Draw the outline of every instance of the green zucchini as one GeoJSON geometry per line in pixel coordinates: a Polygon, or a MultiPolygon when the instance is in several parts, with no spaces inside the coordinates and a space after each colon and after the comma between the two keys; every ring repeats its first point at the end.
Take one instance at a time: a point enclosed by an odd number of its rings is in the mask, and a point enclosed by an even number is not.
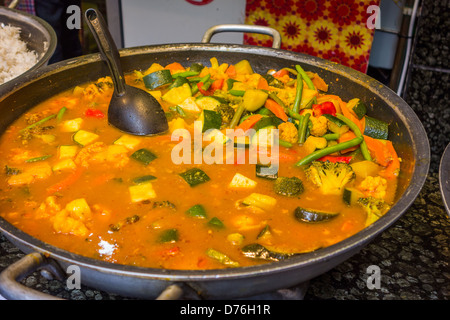
{"type": "Polygon", "coordinates": [[[207,224],[209,226],[217,229],[221,229],[225,227],[224,223],[219,219],[216,217],[214,217],[210,219],[207,224]]]}
{"type": "Polygon", "coordinates": [[[351,100],[350,100],[347,105],[348,108],[353,112],[356,117],[360,120],[365,116],[367,112],[367,108],[365,104],[360,99],[356,98],[351,100]]]}
{"type": "Polygon", "coordinates": [[[349,206],[356,204],[359,199],[364,197],[364,194],[360,191],[354,188],[344,188],[343,197],[343,202],[349,206]]]}
{"type": "Polygon", "coordinates": [[[144,183],[152,180],[156,179],[156,177],[152,175],[145,175],[132,179],[133,183],[138,184],[144,183]]]}
{"type": "Polygon", "coordinates": [[[254,244],[250,244],[243,247],[241,250],[244,256],[248,257],[248,258],[264,260],[269,261],[280,261],[285,260],[290,257],[296,254],[294,253],[284,253],[276,252],[269,250],[265,247],[259,244],[255,243],[254,244]]]}
{"type": "Polygon", "coordinates": [[[198,119],[198,120],[202,122],[202,132],[204,132],[210,129],[220,129],[220,128],[222,124],[222,119],[221,114],[215,111],[209,110],[204,109],[202,112],[198,119]]]}
{"type": "Polygon", "coordinates": [[[240,265],[238,262],[234,261],[231,259],[226,255],[214,249],[210,248],[208,250],[207,248],[206,255],[209,257],[216,260],[222,264],[231,267],[239,267],[240,265]]]}
{"type": "Polygon", "coordinates": [[[141,164],[147,165],[157,158],[157,156],[153,153],[147,149],[143,148],[134,152],[131,156],[131,158],[137,161],[143,163],[141,164]]]}
{"type": "Polygon", "coordinates": [[[205,208],[200,204],[196,204],[187,210],[186,213],[189,216],[199,218],[207,218],[207,214],[205,208]]]}
{"type": "Polygon", "coordinates": [[[276,180],[278,177],[278,168],[274,166],[272,167],[266,165],[256,164],[256,175],[257,177],[266,179],[271,180],[276,180]]]}
{"type": "Polygon", "coordinates": [[[253,128],[256,131],[261,130],[259,129],[274,127],[278,127],[283,121],[277,117],[273,116],[263,116],[263,118],[256,123],[253,128]]]}
{"type": "Polygon", "coordinates": [[[91,143],[96,140],[99,136],[96,134],[88,131],[82,130],[78,130],[73,136],[72,140],[82,146],[84,146],[91,143]]]}
{"type": "Polygon", "coordinates": [[[341,120],[334,116],[330,114],[323,114],[323,116],[327,118],[328,122],[328,129],[332,132],[341,135],[349,130],[349,127],[341,120]]]}
{"type": "Polygon", "coordinates": [[[179,237],[178,230],[173,228],[173,229],[164,230],[159,236],[158,241],[158,242],[163,243],[173,243],[177,241],[178,241],[179,237]]]}
{"type": "Polygon", "coordinates": [[[202,96],[198,98],[197,98],[195,102],[201,109],[206,110],[215,110],[221,103],[221,101],[217,98],[210,96],[202,96]]]}
{"type": "Polygon", "coordinates": [[[198,63],[192,63],[189,69],[191,71],[197,72],[200,73],[204,67],[202,64],[198,63]]]}
{"type": "Polygon", "coordinates": [[[366,135],[372,138],[376,139],[380,139],[387,140],[389,131],[388,128],[388,123],[386,122],[366,115],[365,118],[365,122],[364,135],[366,135]]]}
{"type": "Polygon", "coordinates": [[[179,174],[191,187],[197,186],[198,185],[209,181],[210,179],[208,175],[203,171],[200,169],[196,168],[192,168],[183,173],[179,174]]]}
{"type": "Polygon", "coordinates": [[[179,87],[186,83],[190,83],[189,82],[185,77],[179,76],[180,77],[176,77],[174,81],[170,84],[169,89],[170,89],[174,88],[179,87]]]}
{"type": "Polygon", "coordinates": [[[314,210],[307,209],[299,207],[297,207],[294,212],[295,219],[300,222],[311,223],[315,223],[328,221],[338,216],[339,214],[340,213],[333,212],[329,212],[314,210]]]}
{"type": "Polygon", "coordinates": [[[164,85],[171,84],[173,80],[170,70],[164,69],[163,70],[159,70],[151,73],[143,77],[143,81],[145,85],[145,87],[151,90],[153,90],[159,87],[164,85]]]}

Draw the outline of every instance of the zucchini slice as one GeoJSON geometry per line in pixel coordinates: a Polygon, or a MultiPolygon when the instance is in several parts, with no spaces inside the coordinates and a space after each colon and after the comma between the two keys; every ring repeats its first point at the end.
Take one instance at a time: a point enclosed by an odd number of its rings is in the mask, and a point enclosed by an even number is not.
{"type": "Polygon", "coordinates": [[[367,109],[366,105],[360,99],[356,98],[351,100],[350,100],[347,105],[347,106],[354,115],[360,120],[366,115],[367,109]]]}
{"type": "Polygon", "coordinates": [[[197,204],[193,206],[186,211],[186,214],[191,217],[202,218],[202,219],[207,218],[207,214],[205,209],[202,204],[197,204]]]}
{"type": "Polygon", "coordinates": [[[332,212],[327,212],[315,210],[305,209],[306,208],[297,207],[294,212],[295,219],[300,222],[309,223],[314,223],[325,222],[330,220],[338,216],[339,214],[340,213],[332,212]]]}
{"type": "Polygon", "coordinates": [[[244,255],[245,256],[249,258],[255,259],[259,259],[269,261],[281,261],[286,259],[296,254],[294,253],[284,253],[276,252],[269,250],[265,247],[259,244],[255,243],[244,246],[241,250],[244,255]]]}
{"type": "Polygon", "coordinates": [[[191,187],[193,187],[206,182],[210,180],[209,176],[203,171],[200,169],[196,168],[192,168],[183,173],[179,174],[191,187]]]}
{"type": "Polygon", "coordinates": [[[225,227],[224,223],[219,219],[216,217],[214,217],[210,219],[207,224],[209,226],[217,229],[221,229],[225,227]]]}
{"type": "Polygon", "coordinates": [[[364,194],[360,191],[354,188],[345,188],[343,194],[343,200],[346,205],[350,206],[356,204],[359,199],[364,197],[364,194]]]}
{"type": "Polygon", "coordinates": [[[129,187],[129,192],[131,199],[131,201],[135,203],[156,198],[156,194],[150,181],[149,182],[143,183],[135,185],[129,187]]]}
{"type": "Polygon", "coordinates": [[[115,140],[113,144],[117,145],[121,145],[125,147],[130,150],[135,148],[141,141],[140,139],[134,136],[128,134],[124,134],[116,140],[115,140]]]}
{"type": "Polygon", "coordinates": [[[79,144],[79,145],[84,146],[93,142],[99,137],[98,135],[88,131],[82,130],[78,130],[73,136],[73,141],[79,144]]]}
{"type": "Polygon", "coordinates": [[[142,164],[147,165],[157,158],[157,156],[147,149],[143,148],[138,150],[131,155],[131,158],[142,163],[142,164]]]}
{"type": "Polygon", "coordinates": [[[328,129],[332,132],[341,135],[349,131],[349,127],[342,121],[336,117],[330,114],[323,114],[324,117],[327,118],[328,122],[328,129]]]}
{"type": "Polygon", "coordinates": [[[238,188],[251,189],[255,187],[256,187],[257,184],[256,181],[252,180],[253,179],[248,178],[243,175],[239,173],[236,173],[233,178],[229,185],[230,188],[238,188]]]}
{"type": "Polygon", "coordinates": [[[366,115],[365,118],[365,122],[364,135],[366,135],[375,139],[380,139],[387,140],[389,131],[388,128],[388,123],[384,121],[377,119],[371,117],[366,115]]]}
{"type": "Polygon", "coordinates": [[[211,96],[200,96],[202,97],[198,97],[195,101],[196,103],[201,109],[206,110],[215,110],[221,103],[221,101],[211,96]]]}
{"type": "Polygon", "coordinates": [[[152,175],[147,175],[143,176],[137,177],[132,180],[134,184],[140,184],[148,182],[156,179],[156,177],[152,175]]]}
{"type": "Polygon", "coordinates": [[[272,167],[266,165],[256,164],[256,175],[257,177],[266,179],[271,180],[276,180],[278,177],[278,168],[275,167],[271,168],[272,167]]]}
{"type": "Polygon", "coordinates": [[[222,118],[220,114],[218,112],[210,110],[204,109],[206,110],[203,110],[198,119],[198,120],[202,122],[202,132],[204,132],[210,129],[220,129],[220,128],[222,124],[222,118]]]}
{"type": "Polygon", "coordinates": [[[158,241],[160,243],[173,243],[177,241],[178,241],[179,237],[178,230],[174,228],[172,229],[163,230],[159,236],[158,241]]]}
{"type": "Polygon", "coordinates": [[[151,73],[143,77],[143,81],[145,85],[145,87],[151,90],[153,90],[159,87],[164,85],[171,84],[173,80],[170,70],[164,69],[163,70],[159,70],[151,73]]]}

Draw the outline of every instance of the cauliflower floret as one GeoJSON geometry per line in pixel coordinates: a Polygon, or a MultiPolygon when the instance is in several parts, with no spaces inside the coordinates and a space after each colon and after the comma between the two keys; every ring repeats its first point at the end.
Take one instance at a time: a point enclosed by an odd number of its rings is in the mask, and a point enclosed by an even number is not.
{"type": "Polygon", "coordinates": [[[363,191],[366,196],[371,196],[375,198],[381,199],[385,197],[386,193],[387,185],[387,180],[379,176],[374,177],[372,176],[367,176],[361,183],[359,187],[360,190],[363,191]]]}
{"type": "Polygon", "coordinates": [[[298,141],[298,131],[296,127],[293,123],[289,122],[284,122],[278,126],[279,132],[279,138],[282,140],[292,143],[297,143],[298,141]]]}
{"type": "Polygon", "coordinates": [[[311,135],[318,137],[325,135],[328,129],[328,119],[323,116],[316,117],[312,116],[311,115],[310,120],[312,124],[312,127],[310,131],[311,135]]]}

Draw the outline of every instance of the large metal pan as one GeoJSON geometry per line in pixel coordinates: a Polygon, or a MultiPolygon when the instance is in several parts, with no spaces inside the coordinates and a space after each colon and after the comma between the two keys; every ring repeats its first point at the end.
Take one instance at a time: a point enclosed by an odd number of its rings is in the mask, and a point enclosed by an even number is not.
{"type": "Polygon", "coordinates": [[[448,215],[450,216],[450,142],[446,147],[441,158],[439,169],[439,180],[440,188],[444,205],[448,215]]]}
{"type": "MultiPolygon", "coordinates": [[[[208,65],[210,57],[216,57],[220,62],[235,63],[243,59],[248,59],[256,72],[265,72],[270,68],[277,69],[301,64],[306,70],[318,73],[329,84],[330,92],[339,95],[345,100],[361,97],[368,105],[368,113],[390,123],[390,136],[402,160],[396,203],[389,212],[372,225],[351,237],[334,245],[284,261],[256,266],[218,270],[184,271],[143,268],[114,264],[73,254],[42,242],[16,228],[4,219],[0,219],[0,229],[10,241],[29,255],[15,265],[8,267],[0,276],[0,293],[7,298],[24,298],[22,288],[14,279],[22,277],[22,272],[32,268],[46,266],[49,261],[56,262],[64,271],[71,265],[79,266],[82,283],[94,288],[127,296],[142,298],[157,298],[167,287],[192,288],[204,299],[224,299],[245,297],[292,286],[309,280],[333,268],[357,253],[373,239],[397,221],[413,202],[424,184],[429,167],[430,151],[426,133],[419,119],[410,107],[392,91],[377,81],[355,70],[319,58],[272,48],[228,44],[194,43],[147,46],[121,50],[121,59],[124,71],[146,68],[154,62],[165,64],[176,61],[187,64],[198,62],[208,65]]],[[[73,86],[108,75],[108,68],[97,53],[54,64],[34,72],[21,80],[20,86],[0,88],[0,134],[13,121],[37,103],[73,86]]],[[[50,298],[39,294],[33,295],[27,292],[25,298],[50,298]]]]}

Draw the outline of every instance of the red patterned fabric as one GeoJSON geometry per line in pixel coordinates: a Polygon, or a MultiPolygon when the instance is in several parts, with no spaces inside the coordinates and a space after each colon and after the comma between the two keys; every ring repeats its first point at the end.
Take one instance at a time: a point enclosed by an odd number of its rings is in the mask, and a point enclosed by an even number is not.
{"type": "MultiPolygon", "coordinates": [[[[35,15],[35,11],[34,0],[20,0],[18,4],[15,8],[15,9],[19,10],[24,11],[30,14],[35,15]]],[[[5,0],[5,6],[9,6],[9,4],[13,1],[11,0],[5,0]]]]}
{"type": "MultiPolygon", "coordinates": [[[[367,8],[371,5],[379,5],[379,0],[251,0],[247,0],[245,24],[268,26],[279,31],[282,37],[281,49],[300,52],[330,60],[353,68],[364,73],[367,71],[374,30],[367,27],[367,22],[372,13],[367,13],[367,8]]],[[[266,35],[252,34],[244,34],[244,44],[263,46],[272,47],[272,38],[266,35]]]]}

